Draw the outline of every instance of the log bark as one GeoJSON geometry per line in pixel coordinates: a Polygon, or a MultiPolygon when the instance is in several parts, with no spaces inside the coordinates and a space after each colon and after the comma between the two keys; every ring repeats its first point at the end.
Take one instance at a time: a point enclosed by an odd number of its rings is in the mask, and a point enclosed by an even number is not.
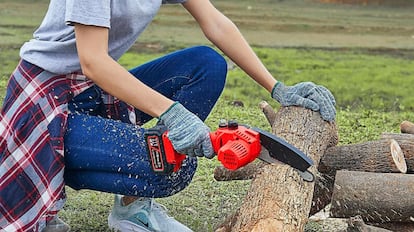
{"type": "Polygon", "coordinates": [[[398,143],[401,140],[409,140],[414,141],[414,134],[398,133],[387,132],[383,132],[380,136],[380,139],[393,139],[397,141],[398,143]]]}
{"type": "Polygon", "coordinates": [[[392,232],[392,231],[382,228],[369,225],[365,224],[361,216],[357,215],[357,216],[349,218],[348,221],[348,225],[347,232],[392,232]]]}
{"type": "Polygon", "coordinates": [[[275,121],[276,115],[275,111],[273,109],[266,101],[263,101],[259,103],[259,107],[262,111],[264,114],[270,125],[273,125],[275,121]]]}
{"type": "MultiPolygon", "coordinates": [[[[412,227],[405,225],[408,223],[398,223],[395,227],[395,223],[389,224],[378,224],[380,223],[373,224],[365,223],[359,215],[354,217],[348,218],[326,218],[320,219],[310,218],[310,224],[317,224],[317,231],[336,232],[413,232],[412,227]]],[[[315,231],[311,229],[310,231],[315,231]]]]}
{"type": "MultiPolygon", "coordinates": [[[[331,198],[333,189],[334,180],[334,176],[327,175],[323,173],[319,173],[316,177],[315,182],[314,193],[309,216],[313,215],[323,209],[331,202],[331,198]]],[[[246,180],[250,180],[254,178],[258,170],[266,164],[262,162],[255,162],[249,164],[244,167],[234,171],[229,170],[221,166],[216,167],[214,171],[214,176],[215,180],[220,181],[246,180]]]]}
{"type": "MultiPolygon", "coordinates": [[[[279,164],[266,165],[258,171],[252,181],[251,186],[241,206],[231,219],[226,220],[227,223],[219,227],[218,231],[235,231],[239,232],[248,231],[275,231],[294,232],[303,231],[311,208],[314,186],[315,182],[305,182],[294,169],[287,165],[279,164]]],[[[272,132],[298,148],[311,157],[314,162],[314,164],[310,171],[316,174],[319,161],[321,156],[328,146],[334,146],[338,141],[336,125],[322,120],[318,112],[316,112],[298,107],[282,107],[277,113],[272,128],[272,132]]]]}
{"type": "Polygon", "coordinates": [[[393,173],[376,173],[352,171],[338,170],[335,179],[335,183],[330,211],[331,217],[351,217],[359,215],[367,222],[411,222],[414,217],[414,176],[409,174],[393,173]]]}
{"type": "Polygon", "coordinates": [[[407,171],[407,167],[403,152],[398,142],[393,139],[380,139],[382,140],[372,141],[362,143],[331,147],[327,149],[324,155],[321,159],[321,162],[319,167],[319,171],[327,174],[334,175],[336,170],[345,169],[353,171],[389,172],[400,172],[404,173],[407,171]]]}
{"type": "Polygon", "coordinates": [[[382,228],[390,230],[396,232],[414,232],[414,222],[391,222],[387,223],[368,223],[371,225],[382,228]]]}
{"type": "Polygon", "coordinates": [[[407,173],[414,173],[414,134],[410,134],[390,133],[384,133],[381,135],[381,139],[393,139],[397,141],[397,142],[400,146],[403,152],[407,167],[407,173]]]}
{"type": "Polygon", "coordinates": [[[242,180],[248,180],[253,179],[257,171],[258,170],[265,165],[263,162],[252,162],[243,167],[233,171],[231,170],[226,169],[225,167],[221,166],[216,167],[214,171],[214,176],[215,180],[220,181],[242,180]]]}
{"type": "Polygon", "coordinates": [[[335,177],[324,173],[319,173],[317,178],[315,182],[314,191],[311,207],[310,211],[309,216],[311,216],[315,214],[324,209],[327,205],[331,203],[332,196],[333,192],[334,180],[335,177]]]}
{"type": "MultiPolygon", "coordinates": [[[[335,171],[343,169],[358,171],[385,172],[405,172],[409,163],[409,173],[414,169],[414,135],[400,134],[384,133],[381,140],[377,141],[371,141],[365,143],[331,147],[327,149],[321,159],[321,162],[318,168],[320,172],[315,183],[315,185],[310,215],[314,214],[326,207],[331,201],[335,176],[335,171]],[[410,154],[407,164],[405,162],[403,153],[408,153],[410,154]],[[398,145],[393,141],[394,137],[398,142],[402,144],[403,154],[398,145]]],[[[226,180],[241,180],[252,179],[259,168],[261,163],[252,163],[245,167],[236,171],[230,171],[222,167],[217,167],[214,174],[216,179],[221,181],[226,180]]],[[[267,115],[269,109],[263,112],[267,115]]]]}

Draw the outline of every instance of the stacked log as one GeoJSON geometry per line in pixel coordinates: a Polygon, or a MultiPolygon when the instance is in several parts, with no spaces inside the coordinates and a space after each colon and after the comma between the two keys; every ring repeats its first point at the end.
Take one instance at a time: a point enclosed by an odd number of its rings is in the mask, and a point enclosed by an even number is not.
{"type": "Polygon", "coordinates": [[[343,218],[359,215],[366,222],[381,227],[395,229],[395,231],[414,231],[414,133],[414,124],[404,120],[400,125],[400,129],[401,133],[383,133],[377,141],[371,141],[360,144],[354,144],[327,149],[325,154],[322,159],[321,163],[325,161],[331,173],[336,168],[335,184],[332,195],[330,213],[331,217],[338,217],[343,218]],[[349,158],[349,154],[354,154],[354,152],[358,153],[357,158],[364,157],[363,159],[357,159],[358,163],[349,158]],[[365,169],[361,169],[360,166],[365,166],[365,169]],[[339,162],[344,164],[342,167],[339,162]]]}
{"type": "Polygon", "coordinates": [[[381,223],[396,222],[412,222],[414,214],[414,180],[413,176],[400,173],[382,173],[353,171],[339,170],[336,174],[335,183],[332,200],[332,204],[330,210],[331,216],[339,218],[346,218],[358,215],[366,222],[377,222],[381,223]]]}
{"type": "Polygon", "coordinates": [[[260,105],[273,129],[273,133],[278,135],[310,156],[315,162],[312,172],[316,174],[317,178],[314,184],[304,183],[287,165],[266,165],[260,162],[251,163],[243,169],[235,171],[230,171],[218,166],[215,171],[215,180],[248,179],[253,178],[252,185],[240,209],[222,224],[216,231],[303,231],[303,225],[309,217],[329,205],[331,218],[348,218],[349,231],[414,231],[414,124],[407,121],[401,122],[401,133],[383,133],[377,140],[354,144],[336,146],[337,136],[336,126],[320,120],[307,110],[296,107],[283,108],[275,114],[267,103],[260,105]],[[349,223],[355,217],[359,217],[359,223],[349,223]],[[351,228],[357,224],[363,229],[355,230],[351,228]],[[281,122],[275,126],[275,122],[281,122]]]}

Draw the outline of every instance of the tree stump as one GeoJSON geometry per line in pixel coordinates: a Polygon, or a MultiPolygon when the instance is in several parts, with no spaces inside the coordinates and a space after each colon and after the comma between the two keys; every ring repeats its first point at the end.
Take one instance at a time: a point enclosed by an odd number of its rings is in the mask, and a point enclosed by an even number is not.
{"type": "MultiPolygon", "coordinates": [[[[296,232],[304,230],[304,227],[307,222],[312,202],[315,182],[305,182],[293,168],[287,165],[281,164],[266,165],[259,170],[252,181],[251,186],[241,206],[232,217],[227,219],[216,231],[235,231],[239,232],[248,231],[258,231],[262,232],[271,231],[296,232]]],[[[299,107],[283,107],[277,112],[271,132],[295,146],[309,156],[315,163],[309,170],[317,176],[317,168],[321,157],[327,147],[335,145],[338,140],[336,125],[325,121],[321,118],[319,113],[299,107]]]]}
{"type": "Polygon", "coordinates": [[[359,215],[367,222],[411,222],[414,217],[414,176],[409,174],[393,173],[377,173],[339,170],[336,175],[331,207],[330,211],[331,217],[347,218],[359,215]]]}

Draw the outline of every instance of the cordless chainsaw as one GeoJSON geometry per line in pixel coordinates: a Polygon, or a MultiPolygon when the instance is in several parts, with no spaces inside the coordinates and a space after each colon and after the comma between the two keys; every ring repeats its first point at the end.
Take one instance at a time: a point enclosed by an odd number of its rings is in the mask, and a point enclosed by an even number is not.
{"type": "MultiPolygon", "coordinates": [[[[281,162],[287,164],[296,169],[303,179],[310,182],[314,181],[314,175],[307,170],[314,162],[298,149],[275,135],[261,129],[238,124],[236,121],[221,121],[217,130],[213,132],[209,132],[214,151],[217,155],[218,159],[224,167],[230,170],[235,170],[248,164],[258,158],[263,161],[269,163],[274,163],[281,162]]],[[[167,128],[163,125],[157,125],[145,132],[145,138],[150,161],[154,172],[162,174],[168,174],[179,170],[183,161],[187,156],[175,151],[172,144],[167,135],[168,133],[167,128]]]]}

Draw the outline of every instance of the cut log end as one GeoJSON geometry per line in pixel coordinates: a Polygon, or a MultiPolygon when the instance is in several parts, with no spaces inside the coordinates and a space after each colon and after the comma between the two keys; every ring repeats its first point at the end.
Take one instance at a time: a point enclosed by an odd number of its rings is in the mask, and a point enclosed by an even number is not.
{"type": "Polygon", "coordinates": [[[390,141],[390,148],[392,157],[395,164],[398,170],[400,170],[401,173],[406,173],[407,171],[407,165],[405,160],[404,155],[401,148],[397,142],[396,140],[392,139],[390,141]]]}
{"type": "Polygon", "coordinates": [[[403,121],[400,125],[400,129],[401,133],[403,133],[414,134],[414,123],[413,123],[409,121],[403,121]]]}
{"type": "Polygon", "coordinates": [[[386,132],[382,133],[380,138],[383,139],[395,139],[398,143],[403,152],[405,160],[407,167],[407,172],[405,173],[414,173],[414,134],[398,133],[384,133],[386,132]]]}

